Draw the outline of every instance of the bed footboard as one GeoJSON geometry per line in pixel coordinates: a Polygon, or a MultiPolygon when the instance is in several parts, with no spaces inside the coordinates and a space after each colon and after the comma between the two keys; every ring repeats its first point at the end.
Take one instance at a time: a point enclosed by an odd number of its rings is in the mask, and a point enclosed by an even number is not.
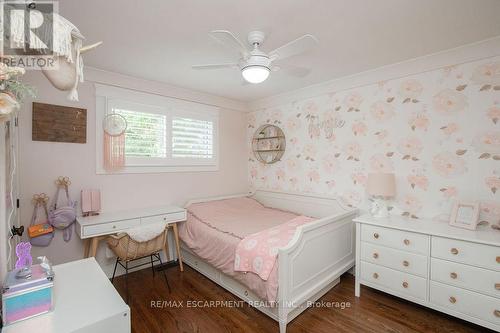
{"type": "Polygon", "coordinates": [[[340,276],[354,265],[355,237],[355,230],[352,220],[356,214],[355,210],[337,216],[324,218],[312,223],[307,224],[298,228],[292,240],[286,248],[280,249],[278,258],[279,268],[279,315],[280,333],[286,333],[286,324],[292,320],[337,283],[340,276]]]}

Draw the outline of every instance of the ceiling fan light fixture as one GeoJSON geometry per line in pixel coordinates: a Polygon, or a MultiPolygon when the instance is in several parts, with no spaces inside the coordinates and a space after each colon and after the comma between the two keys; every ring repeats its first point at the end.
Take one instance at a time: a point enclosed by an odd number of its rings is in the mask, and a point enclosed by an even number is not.
{"type": "Polygon", "coordinates": [[[253,84],[257,84],[263,82],[268,78],[270,73],[270,69],[268,67],[260,65],[252,65],[246,67],[242,69],[242,75],[244,79],[248,82],[253,84]]]}

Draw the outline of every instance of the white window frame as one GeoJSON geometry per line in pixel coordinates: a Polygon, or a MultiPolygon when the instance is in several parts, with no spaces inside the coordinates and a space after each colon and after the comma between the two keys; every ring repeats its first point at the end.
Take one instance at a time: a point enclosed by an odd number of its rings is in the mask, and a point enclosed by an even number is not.
{"type": "Polygon", "coordinates": [[[152,173],[175,172],[217,171],[219,167],[219,140],[218,131],[219,109],[216,107],[148,93],[99,84],[95,84],[96,92],[96,174],[152,173]],[[153,158],[127,157],[125,167],[114,171],[104,170],[103,155],[103,120],[111,105],[121,103],[125,106],[134,104],[146,112],[161,114],[167,116],[166,158],[153,158]],[[205,120],[213,122],[213,159],[171,157],[172,144],[171,137],[171,128],[172,120],[175,116],[205,120]]]}

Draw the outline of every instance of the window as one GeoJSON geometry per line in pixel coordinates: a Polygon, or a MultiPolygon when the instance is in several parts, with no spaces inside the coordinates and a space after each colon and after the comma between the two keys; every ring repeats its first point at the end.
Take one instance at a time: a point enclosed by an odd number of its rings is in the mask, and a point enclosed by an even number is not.
{"type": "Polygon", "coordinates": [[[218,169],[217,142],[218,112],[214,107],[149,94],[128,91],[124,93],[122,88],[104,87],[96,85],[97,103],[97,169],[98,173],[108,173],[103,169],[102,160],[102,130],[102,120],[106,114],[115,113],[122,115],[127,121],[127,128],[125,132],[125,168],[116,172],[123,173],[135,173],[185,171],[213,171],[218,169]]]}
{"type": "Polygon", "coordinates": [[[139,157],[162,158],[166,158],[166,132],[167,128],[166,117],[167,116],[120,109],[116,109],[115,112],[123,116],[127,122],[127,129],[125,135],[126,140],[125,149],[126,156],[131,157],[139,157]]]}
{"type": "Polygon", "coordinates": [[[172,127],[172,156],[175,158],[201,158],[208,159],[213,158],[213,122],[204,120],[200,120],[181,117],[174,117],[172,127]]]}

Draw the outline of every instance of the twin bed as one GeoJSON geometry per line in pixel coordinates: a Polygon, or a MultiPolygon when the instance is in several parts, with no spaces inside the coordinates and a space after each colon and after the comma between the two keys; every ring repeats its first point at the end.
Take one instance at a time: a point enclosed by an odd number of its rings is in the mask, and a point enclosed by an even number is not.
{"type": "MultiPolygon", "coordinates": [[[[180,226],[179,234],[182,241],[181,251],[185,263],[269,316],[279,322],[280,333],[285,333],[287,324],[339,282],[339,276],[354,266],[354,229],[352,220],[358,212],[342,204],[338,199],[317,196],[257,190],[255,193],[191,201],[187,204],[188,220],[180,226]],[[235,271],[235,257],[239,266],[238,245],[252,235],[261,234],[269,230],[275,231],[302,215],[315,219],[296,226],[287,245],[278,249],[275,263],[266,279],[251,271],[235,271]]],[[[271,237],[261,241],[270,243],[278,240],[271,237]]],[[[260,248],[269,249],[261,244],[260,248]]]]}

